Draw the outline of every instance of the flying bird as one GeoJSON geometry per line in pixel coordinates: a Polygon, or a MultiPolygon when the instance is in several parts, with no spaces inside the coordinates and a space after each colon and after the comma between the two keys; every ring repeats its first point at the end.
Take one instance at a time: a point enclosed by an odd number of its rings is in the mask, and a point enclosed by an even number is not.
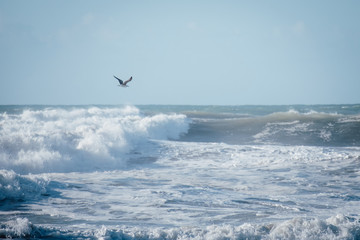
{"type": "Polygon", "coordinates": [[[128,80],[124,81],[115,76],[113,77],[116,78],[119,82],[120,85],[118,86],[127,87],[128,87],[127,84],[129,82],[132,80],[132,75],[128,80]]]}

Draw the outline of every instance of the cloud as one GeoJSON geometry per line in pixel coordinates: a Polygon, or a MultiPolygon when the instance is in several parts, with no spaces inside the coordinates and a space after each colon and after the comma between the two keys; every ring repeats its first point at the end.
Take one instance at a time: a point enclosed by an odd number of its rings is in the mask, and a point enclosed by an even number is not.
{"type": "Polygon", "coordinates": [[[95,18],[93,14],[92,13],[88,13],[84,15],[83,14],[82,20],[82,24],[87,25],[91,24],[94,20],[95,18]]]}
{"type": "Polygon", "coordinates": [[[292,27],[292,31],[294,35],[298,36],[302,36],[304,35],[306,31],[306,27],[304,22],[302,21],[297,21],[292,27]]]}
{"type": "Polygon", "coordinates": [[[187,27],[189,29],[193,31],[195,31],[199,28],[198,27],[197,23],[193,22],[188,22],[187,27]]]}
{"type": "Polygon", "coordinates": [[[94,38],[99,28],[98,24],[97,19],[94,14],[90,13],[85,14],[77,17],[75,20],[68,24],[63,26],[57,30],[56,39],[62,44],[75,44],[84,43],[89,41],[94,38]],[[83,40],[86,39],[86,41],[83,40]]]}
{"type": "Polygon", "coordinates": [[[0,16],[0,33],[2,33],[3,27],[3,21],[1,15],[0,16]]]}

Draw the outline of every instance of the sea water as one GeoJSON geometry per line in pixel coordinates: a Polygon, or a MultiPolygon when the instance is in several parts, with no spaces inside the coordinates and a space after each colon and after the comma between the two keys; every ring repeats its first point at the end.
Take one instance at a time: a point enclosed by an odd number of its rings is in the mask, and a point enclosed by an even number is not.
{"type": "Polygon", "coordinates": [[[360,239],[360,105],[268,106],[122,106],[35,106],[0,106],[0,238],[53,239],[360,239]]]}

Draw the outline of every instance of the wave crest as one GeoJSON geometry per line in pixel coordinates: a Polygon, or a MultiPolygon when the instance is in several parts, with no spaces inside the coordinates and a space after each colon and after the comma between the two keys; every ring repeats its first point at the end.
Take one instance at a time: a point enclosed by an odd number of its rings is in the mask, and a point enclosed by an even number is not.
{"type": "Polygon", "coordinates": [[[42,194],[46,193],[47,189],[46,188],[48,184],[49,180],[43,177],[36,177],[31,175],[27,176],[18,175],[13,171],[4,170],[0,170],[0,201],[9,200],[13,200],[20,201],[28,199],[34,199],[42,194]]]}
{"type": "Polygon", "coordinates": [[[25,110],[18,114],[11,114],[3,113],[0,117],[0,163],[2,167],[24,173],[31,172],[66,171],[79,171],[103,167],[107,169],[122,166],[124,154],[151,139],[158,139],[162,140],[178,138],[181,134],[187,132],[189,125],[189,121],[184,114],[159,114],[152,116],[143,116],[137,107],[130,106],[119,108],[102,108],[98,107],[84,108],[74,108],[70,109],[60,108],[33,110],[25,110]]]}
{"type": "Polygon", "coordinates": [[[0,224],[0,238],[46,238],[69,239],[152,239],[212,239],[216,240],[221,239],[357,239],[360,235],[359,220],[340,214],[325,220],[317,219],[312,219],[296,218],[281,222],[269,224],[253,224],[245,223],[239,226],[223,225],[221,226],[213,225],[205,227],[185,227],[164,229],[156,228],[146,229],[141,229],[134,227],[124,227],[108,228],[104,226],[99,226],[95,229],[78,229],[74,230],[60,229],[34,225],[26,218],[19,218],[0,224]]]}

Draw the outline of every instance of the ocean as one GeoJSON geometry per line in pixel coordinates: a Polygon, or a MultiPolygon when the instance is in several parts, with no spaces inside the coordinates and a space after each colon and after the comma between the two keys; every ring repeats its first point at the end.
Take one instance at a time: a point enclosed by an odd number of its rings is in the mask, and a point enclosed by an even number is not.
{"type": "Polygon", "coordinates": [[[360,239],[360,105],[296,105],[274,106],[224,106],[118,105],[54,106],[25,105],[4,106],[0,107],[0,238],[29,239],[360,239]]]}

